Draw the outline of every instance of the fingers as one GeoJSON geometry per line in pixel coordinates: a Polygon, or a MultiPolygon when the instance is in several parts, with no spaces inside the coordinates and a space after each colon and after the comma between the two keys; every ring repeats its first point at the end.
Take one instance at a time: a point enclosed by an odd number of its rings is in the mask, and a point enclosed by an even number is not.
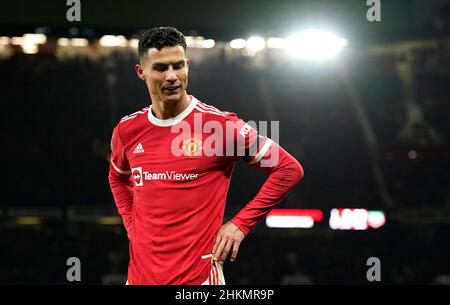
{"type": "Polygon", "coordinates": [[[221,254],[220,259],[221,262],[225,262],[226,258],[227,257],[231,247],[233,245],[233,241],[231,240],[227,240],[226,244],[221,254]]]}
{"type": "Polygon", "coordinates": [[[214,245],[212,253],[213,253],[214,256],[216,253],[216,251],[221,241],[222,237],[222,234],[221,236],[220,231],[216,238],[216,241],[214,245]]]}
{"type": "Polygon", "coordinates": [[[233,248],[231,256],[230,261],[233,262],[236,260],[240,244],[240,242],[236,242],[233,244],[233,248]]]}
{"type": "Polygon", "coordinates": [[[221,239],[216,249],[216,251],[213,251],[213,256],[216,260],[220,260],[221,258],[222,252],[225,247],[227,244],[227,240],[225,238],[221,238],[221,239]]]}
{"type": "Polygon", "coordinates": [[[215,243],[213,249],[213,258],[217,261],[223,263],[226,259],[231,249],[232,251],[230,261],[234,261],[236,260],[240,244],[246,235],[241,231],[232,223],[227,223],[221,227],[221,229],[217,235],[215,243]]]}

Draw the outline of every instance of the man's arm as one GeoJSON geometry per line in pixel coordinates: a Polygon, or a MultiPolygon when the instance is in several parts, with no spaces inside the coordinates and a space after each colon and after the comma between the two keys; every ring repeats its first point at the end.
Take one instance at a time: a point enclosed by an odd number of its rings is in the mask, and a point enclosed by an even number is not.
{"type": "Polygon", "coordinates": [[[108,181],[109,179],[110,188],[114,198],[118,211],[122,218],[129,239],[131,239],[132,234],[132,215],[133,193],[133,184],[131,180],[131,172],[126,156],[123,144],[120,138],[118,127],[116,127],[113,132],[111,143],[111,154],[108,181]]]}
{"type": "MultiPolygon", "coordinates": [[[[299,162],[276,143],[273,142],[264,157],[255,165],[265,172],[270,174],[256,196],[236,215],[228,222],[222,226],[217,236],[216,242],[213,249],[213,257],[221,262],[224,262],[230,250],[232,250],[230,261],[235,261],[240,243],[250,231],[262,218],[266,216],[273,207],[277,205],[304,176],[303,169],[299,162]],[[278,162],[273,162],[273,166],[264,167],[260,164],[270,160],[273,155],[278,153],[278,162]]],[[[265,163],[269,165],[271,161],[265,163]]]]}
{"type": "Polygon", "coordinates": [[[133,192],[133,185],[130,179],[130,174],[121,174],[116,171],[111,163],[109,173],[109,182],[111,191],[113,195],[116,206],[117,206],[118,212],[121,216],[125,227],[127,232],[128,238],[131,239],[132,227],[132,214],[133,192]]]}

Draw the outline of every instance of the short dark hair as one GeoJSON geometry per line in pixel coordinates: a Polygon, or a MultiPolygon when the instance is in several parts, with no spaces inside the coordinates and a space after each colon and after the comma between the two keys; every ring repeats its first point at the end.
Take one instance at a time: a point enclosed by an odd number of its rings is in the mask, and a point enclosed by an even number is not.
{"type": "Polygon", "coordinates": [[[187,46],[186,41],[184,35],[180,31],[173,27],[156,27],[151,29],[144,32],[140,37],[138,46],[139,58],[142,60],[147,51],[152,48],[156,48],[160,50],[165,47],[172,47],[180,45],[186,51],[187,46]]]}

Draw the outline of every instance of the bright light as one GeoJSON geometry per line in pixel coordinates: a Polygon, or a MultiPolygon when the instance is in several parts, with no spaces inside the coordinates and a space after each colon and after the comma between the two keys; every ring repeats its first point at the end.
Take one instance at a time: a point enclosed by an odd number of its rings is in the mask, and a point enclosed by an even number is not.
{"type": "Polygon", "coordinates": [[[207,39],[205,40],[203,36],[187,36],[185,37],[187,45],[190,48],[211,48],[215,46],[215,41],[212,39],[207,39]]]}
{"type": "Polygon", "coordinates": [[[7,45],[9,44],[11,40],[10,38],[5,36],[1,36],[0,39],[0,45],[7,45]]]}
{"type": "Polygon", "coordinates": [[[266,44],[267,48],[279,49],[283,49],[287,47],[287,40],[283,38],[275,37],[271,37],[267,39],[267,43],[266,44]]]}
{"type": "Polygon", "coordinates": [[[134,48],[138,49],[136,48],[138,48],[139,40],[137,39],[130,39],[128,42],[128,46],[134,48]]]}
{"type": "Polygon", "coordinates": [[[72,46],[79,47],[85,47],[89,45],[89,43],[87,39],[81,38],[72,38],[70,41],[72,46]]]}
{"type": "Polygon", "coordinates": [[[11,40],[11,44],[16,45],[22,45],[24,40],[23,37],[12,37],[11,40]]]}
{"type": "Polygon", "coordinates": [[[266,219],[266,225],[271,228],[312,228],[314,224],[314,221],[312,217],[306,216],[273,216],[269,215],[266,219]]]}
{"type": "Polygon", "coordinates": [[[203,47],[206,48],[213,48],[215,45],[215,41],[212,39],[208,39],[203,42],[203,47]]]}
{"type": "Polygon", "coordinates": [[[229,43],[231,48],[236,49],[240,49],[245,48],[247,44],[246,40],[242,39],[234,39],[229,43]]]}
{"type": "Polygon", "coordinates": [[[329,225],[331,229],[336,230],[366,230],[370,227],[376,229],[384,225],[386,221],[384,213],[381,211],[369,211],[365,209],[332,209],[330,214],[329,225]]]}
{"type": "Polygon", "coordinates": [[[38,46],[35,44],[26,42],[22,44],[22,48],[24,53],[27,54],[37,54],[38,52],[38,46]]]}
{"type": "Polygon", "coordinates": [[[265,41],[262,37],[254,36],[255,37],[250,37],[247,41],[246,45],[248,50],[252,52],[256,52],[261,50],[264,49],[265,45],[265,41]]]}
{"type": "Polygon", "coordinates": [[[31,44],[45,44],[47,40],[47,38],[45,34],[24,34],[23,37],[25,41],[31,44]]]}
{"type": "Polygon", "coordinates": [[[386,219],[384,213],[381,211],[369,211],[368,214],[368,222],[369,226],[375,229],[379,228],[385,224],[386,223],[386,219]]]}
{"type": "Polygon", "coordinates": [[[117,36],[111,35],[105,35],[101,37],[99,41],[100,45],[106,47],[110,47],[127,46],[127,41],[125,37],[121,35],[117,36]]]}
{"type": "Polygon", "coordinates": [[[288,37],[287,42],[287,50],[293,55],[301,58],[315,60],[323,60],[335,57],[342,49],[343,47],[347,45],[347,40],[339,37],[332,33],[315,30],[308,30],[288,37]]]}
{"type": "Polygon", "coordinates": [[[366,230],[368,227],[368,211],[364,209],[357,209],[353,210],[353,228],[356,230],[366,230]]]}
{"type": "Polygon", "coordinates": [[[70,40],[67,38],[66,38],[62,37],[64,38],[60,38],[57,40],[57,44],[60,46],[69,46],[70,44],[70,40]]]}

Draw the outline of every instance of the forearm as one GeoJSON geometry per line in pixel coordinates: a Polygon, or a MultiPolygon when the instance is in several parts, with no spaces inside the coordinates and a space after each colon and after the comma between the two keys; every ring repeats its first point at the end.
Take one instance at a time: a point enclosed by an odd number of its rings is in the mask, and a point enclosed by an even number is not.
{"type": "Polygon", "coordinates": [[[118,212],[121,216],[129,237],[131,233],[132,229],[132,215],[133,193],[133,186],[129,179],[129,176],[121,175],[116,174],[110,171],[109,176],[109,182],[111,191],[113,195],[116,206],[117,206],[118,212]]]}
{"type": "Polygon", "coordinates": [[[255,197],[231,220],[240,230],[246,234],[263,218],[268,214],[270,210],[278,204],[292,189],[303,177],[304,173],[302,167],[298,161],[283,149],[275,143],[273,143],[271,149],[278,149],[279,155],[279,160],[276,166],[268,169],[269,176],[255,197]]]}

